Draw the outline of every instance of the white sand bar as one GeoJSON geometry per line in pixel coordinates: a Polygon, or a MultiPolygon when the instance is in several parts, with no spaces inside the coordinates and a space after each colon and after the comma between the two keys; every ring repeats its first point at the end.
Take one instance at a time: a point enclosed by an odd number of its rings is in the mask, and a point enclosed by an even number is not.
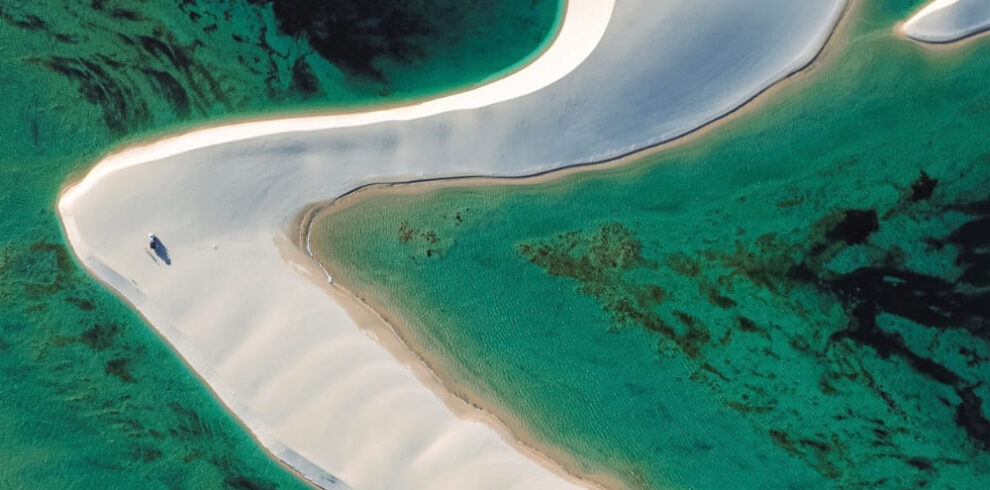
{"type": "Polygon", "coordinates": [[[902,33],[910,37],[920,41],[932,43],[946,43],[953,42],[990,29],[990,0],[934,0],[927,4],[901,26],[902,33]]]}
{"type": "Polygon", "coordinates": [[[571,487],[573,483],[518,452],[488,425],[459,417],[403,364],[363,331],[325,291],[306,254],[289,246],[292,220],[310,203],[330,199],[366,183],[452,175],[517,175],[606,159],[677,137],[731,111],[814,59],[840,16],[845,0],[570,0],[560,36],[541,57],[517,73],[477,89],[409,107],[361,113],[255,122],[197,131],[107,157],[58,201],[69,242],[86,268],[124,296],[159,330],[271,451],[323,485],[332,485],[331,473],[354,489],[482,489],[571,487]],[[147,232],[155,232],[169,250],[171,266],[152,259],[146,245],[147,232]]]}

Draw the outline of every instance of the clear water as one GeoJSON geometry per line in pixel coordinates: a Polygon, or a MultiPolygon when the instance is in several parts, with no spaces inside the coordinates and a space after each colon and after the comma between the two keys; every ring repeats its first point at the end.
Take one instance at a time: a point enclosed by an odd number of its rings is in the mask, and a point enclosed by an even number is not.
{"type": "Polygon", "coordinates": [[[892,28],[917,2],[862,2],[848,42],[836,45],[827,64],[774,94],[710,134],[620,169],[578,174],[540,185],[450,188],[409,195],[380,195],[315,222],[313,234],[316,252],[343,270],[335,278],[376,302],[396,308],[410,324],[402,333],[414,340],[435,369],[504,414],[535,442],[586,471],[615,473],[633,487],[734,488],[985,488],[990,470],[990,152],[990,43],[985,38],[951,50],[932,51],[893,36],[892,28]]]}
{"type": "Polygon", "coordinates": [[[270,5],[244,1],[149,0],[138,3],[116,0],[0,2],[0,156],[0,440],[0,488],[252,488],[297,487],[303,484],[267,457],[148,326],[78,268],[64,242],[54,211],[58,190],[68,177],[79,177],[99,156],[133,138],[149,137],[169,129],[270,112],[384,103],[470,85],[517,64],[544,43],[554,25],[559,5],[557,1],[436,2],[438,24],[455,23],[444,38],[414,39],[420,55],[409,59],[378,58],[384,78],[371,80],[350,75],[314,55],[304,41],[279,34],[270,5]],[[297,65],[302,58],[317,83],[300,86],[297,65]]]}

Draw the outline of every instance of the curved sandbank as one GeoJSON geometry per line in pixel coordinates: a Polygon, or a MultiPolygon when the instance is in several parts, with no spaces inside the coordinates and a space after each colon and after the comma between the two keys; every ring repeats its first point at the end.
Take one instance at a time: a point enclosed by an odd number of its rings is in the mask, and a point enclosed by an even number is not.
{"type": "Polygon", "coordinates": [[[949,43],[963,39],[990,29],[990,3],[986,0],[933,0],[908,19],[900,28],[901,32],[911,38],[919,41],[931,43],[949,43]]]}
{"type": "MultiPolygon", "coordinates": [[[[292,245],[295,219],[311,203],[338,196],[369,183],[463,175],[520,175],[613,158],[687,133],[734,110],[776,82],[807,65],[819,52],[844,8],[845,0],[759,0],[759,5],[730,1],[570,0],[560,33],[544,54],[518,72],[477,89],[405,107],[359,113],[262,121],[208,128],[116,153],[100,161],[82,180],[65,191],[58,204],[68,240],[83,265],[133,305],[161,333],[272,452],[311,478],[331,473],[356,488],[556,488],[589,483],[565,477],[522,455],[478,414],[440,399],[424,382],[423,368],[412,359],[398,360],[327,295],[326,279],[310,257],[292,245]],[[172,265],[164,265],[147,251],[146,233],[154,231],[168,249],[172,265]]],[[[605,482],[603,475],[584,475],[605,482]]]]}

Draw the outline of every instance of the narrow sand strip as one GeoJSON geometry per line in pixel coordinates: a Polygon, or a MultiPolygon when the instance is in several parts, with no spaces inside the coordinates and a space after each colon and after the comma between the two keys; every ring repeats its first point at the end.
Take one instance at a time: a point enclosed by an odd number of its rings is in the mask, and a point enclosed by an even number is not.
{"type": "MultiPolygon", "coordinates": [[[[559,488],[581,482],[523,456],[478,417],[458,417],[416,374],[362,330],[341,306],[327,297],[324,279],[307,256],[291,246],[294,220],[308,204],[337,196],[367,183],[455,175],[519,175],[607,159],[683,135],[739,107],[779,80],[807,65],[818,53],[845,6],[845,0],[663,1],[612,0],[571,0],[559,35],[544,55],[515,74],[474,90],[411,106],[361,113],[255,122],[200,130],[109,156],[62,196],[58,204],[68,239],[84,266],[135,306],[176,349],[271,451],[312,478],[317,467],[358,488],[559,488]],[[146,254],[147,232],[155,232],[169,249],[172,265],[163,265],[146,254]]],[[[612,481],[603,475],[584,475],[598,481],[612,481]]]]}
{"type": "Polygon", "coordinates": [[[900,26],[900,30],[904,35],[919,41],[931,43],[951,43],[987,31],[990,27],[990,0],[933,0],[918,11],[900,26]]]}

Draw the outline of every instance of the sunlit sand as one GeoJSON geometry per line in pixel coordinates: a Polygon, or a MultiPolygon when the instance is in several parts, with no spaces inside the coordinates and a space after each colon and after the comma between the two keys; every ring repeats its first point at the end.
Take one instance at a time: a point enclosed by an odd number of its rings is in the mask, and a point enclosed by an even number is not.
{"type": "Polygon", "coordinates": [[[990,29],[990,2],[983,0],[934,0],[927,4],[903,24],[901,29],[904,34],[919,41],[935,43],[944,43],[956,41],[990,29]]]}

